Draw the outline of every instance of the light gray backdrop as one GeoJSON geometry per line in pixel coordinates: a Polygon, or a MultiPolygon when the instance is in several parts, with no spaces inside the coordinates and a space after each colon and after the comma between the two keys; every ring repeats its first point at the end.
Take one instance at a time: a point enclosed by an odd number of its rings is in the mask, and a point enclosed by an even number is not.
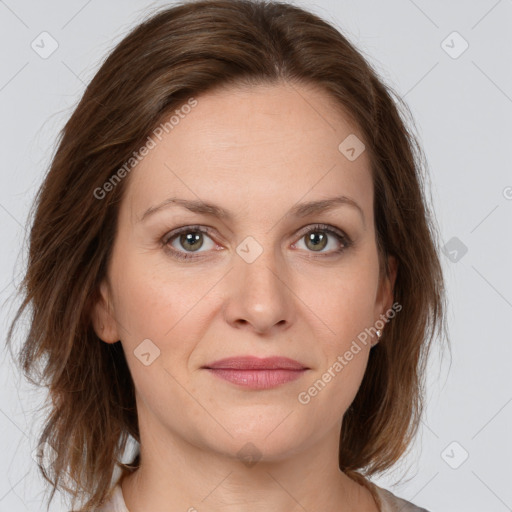
{"type": "MultiPolygon", "coordinates": [[[[315,12],[337,25],[359,47],[387,81],[410,104],[429,163],[432,180],[431,191],[446,253],[442,257],[447,279],[450,305],[448,316],[453,354],[433,358],[429,375],[428,406],[417,441],[401,466],[375,482],[434,512],[500,512],[512,509],[512,412],[511,357],[512,281],[511,260],[512,176],[510,158],[512,127],[512,0],[442,1],[411,0],[373,1],[312,0],[296,3],[315,12]]],[[[169,2],[74,0],[0,0],[0,82],[1,156],[0,221],[2,227],[0,249],[0,302],[9,298],[20,279],[28,209],[54,151],[56,136],[106,54],[146,12],[169,2]]],[[[0,381],[0,512],[42,511],[44,486],[32,458],[41,421],[32,412],[44,399],[23,381],[13,367],[6,351],[2,349],[0,381]]],[[[2,308],[3,336],[15,308],[2,308]]],[[[51,511],[67,511],[58,499],[52,503],[51,511]]]]}

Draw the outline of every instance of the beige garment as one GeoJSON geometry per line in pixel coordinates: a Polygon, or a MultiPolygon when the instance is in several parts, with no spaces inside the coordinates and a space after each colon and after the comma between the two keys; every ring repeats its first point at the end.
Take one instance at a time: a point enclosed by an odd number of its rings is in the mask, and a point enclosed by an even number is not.
{"type": "MultiPolygon", "coordinates": [[[[389,491],[378,486],[359,475],[357,481],[368,487],[377,502],[380,512],[428,512],[426,509],[418,507],[406,500],[399,498],[389,491]]],[[[103,505],[97,512],[129,512],[124,501],[121,486],[117,483],[108,502],[103,505]]]]}
{"type": "MultiPolygon", "coordinates": [[[[378,486],[359,473],[355,472],[347,472],[347,475],[354,480],[369,489],[373,496],[378,506],[379,512],[430,512],[423,508],[419,507],[408,501],[398,497],[391,492],[378,486]]],[[[124,510],[121,512],[128,512],[124,510]]]]}

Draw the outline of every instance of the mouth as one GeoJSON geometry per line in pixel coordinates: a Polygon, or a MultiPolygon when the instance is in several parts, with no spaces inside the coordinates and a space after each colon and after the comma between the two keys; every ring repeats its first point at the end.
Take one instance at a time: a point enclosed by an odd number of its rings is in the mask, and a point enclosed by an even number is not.
{"type": "Polygon", "coordinates": [[[201,368],[208,370],[213,375],[236,385],[252,389],[270,389],[294,381],[304,375],[309,368],[295,360],[283,357],[260,358],[249,356],[219,360],[201,368]]]}

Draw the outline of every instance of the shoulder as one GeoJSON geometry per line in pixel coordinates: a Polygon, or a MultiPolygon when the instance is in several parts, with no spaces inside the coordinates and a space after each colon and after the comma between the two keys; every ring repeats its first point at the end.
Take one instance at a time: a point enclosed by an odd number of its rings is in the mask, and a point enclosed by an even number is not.
{"type": "Polygon", "coordinates": [[[363,486],[367,487],[372,494],[379,508],[379,512],[429,512],[428,510],[415,505],[408,501],[393,494],[392,492],[380,487],[362,474],[356,471],[347,471],[347,475],[363,486]]]}
{"type": "Polygon", "coordinates": [[[398,497],[391,492],[374,484],[373,483],[374,490],[379,499],[381,507],[381,512],[430,512],[426,509],[418,506],[402,498],[398,497]]]}

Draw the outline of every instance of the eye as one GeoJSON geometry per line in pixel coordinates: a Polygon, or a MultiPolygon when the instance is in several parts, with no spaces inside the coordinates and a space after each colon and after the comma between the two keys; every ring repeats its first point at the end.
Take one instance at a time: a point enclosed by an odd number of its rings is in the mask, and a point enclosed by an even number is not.
{"type": "MultiPolygon", "coordinates": [[[[212,229],[206,226],[193,225],[195,226],[184,226],[165,235],[161,242],[165,249],[172,257],[184,260],[198,258],[194,253],[208,252],[210,250],[215,250],[216,244],[207,234],[211,233],[212,229]],[[205,244],[205,238],[210,242],[205,244]],[[201,252],[200,249],[206,249],[201,252]]],[[[318,253],[325,256],[330,256],[341,253],[350,247],[353,244],[349,237],[340,230],[332,226],[324,224],[318,224],[308,227],[307,231],[302,231],[299,241],[292,245],[295,247],[304,239],[307,252],[318,253]],[[333,238],[335,242],[331,251],[323,251],[331,242],[330,238],[333,238]]]]}
{"type": "Polygon", "coordinates": [[[305,233],[303,232],[299,241],[293,246],[297,246],[300,242],[304,240],[304,244],[308,252],[314,252],[323,254],[327,252],[327,255],[338,254],[349,248],[352,243],[348,236],[338,229],[328,225],[322,224],[316,224],[316,225],[309,227],[305,233]],[[332,251],[321,252],[329,245],[331,236],[334,240],[332,251]]]}
{"type": "MultiPolygon", "coordinates": [[[[187,252],[206,252],[204,251],[198,251],[205,246],[204,241],[205,235],[211,231],[211,228],[200,226],[185,226],[166,235],[162,241],[163,244],[171,254],[179,259],[187,259],[196,257],[185,253],[187,252]]],[[[206,245],[206,251],[213,248],[216,245],[210,237],[207,237],[211,243],[206,245]]]]}

